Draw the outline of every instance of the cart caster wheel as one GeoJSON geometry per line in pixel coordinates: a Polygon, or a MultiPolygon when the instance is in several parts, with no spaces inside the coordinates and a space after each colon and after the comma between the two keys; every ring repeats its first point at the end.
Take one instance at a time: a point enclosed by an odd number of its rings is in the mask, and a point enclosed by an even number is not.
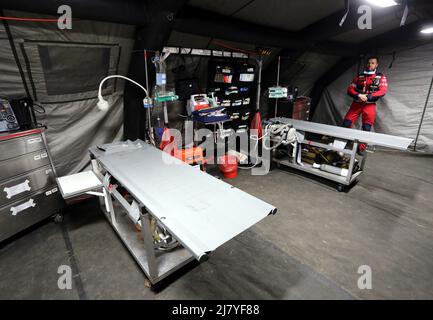
{"type": "Polygon", "coordinates": [[[54,222],[57,224],[59,224],[63,222],[63,215],[61,214],[57,214],[52,218],[54,218],[54,222]]]}
{"type": "Polygon", "coordinates": [[[158,293],[160,290],[160,288],[158,284],[151,284],[150,282],[147,284],[145,284],[145,287],[149,289],[150,291],[154,293],[158,293]]]}
{"type": "Polygon", "coordinates": [[[280,163],[275,162],[271,162],[270,166],[269,171],[272,171],[276,169],[280,169],[281,167],[280,163]]]}
{"type": "Polygon", "coordinates": [[[144,285],[145,287],[151,289],[152,291],[153,287],[153,286],[151,282],[147,279],[144,280],[144,285]]]}
{"type": "Polygon", "coordinates": [[[345,190],[345,186],[340,184],[338,185],[337,186],[337,191],[340,192],[344,192],[345,190]]]}

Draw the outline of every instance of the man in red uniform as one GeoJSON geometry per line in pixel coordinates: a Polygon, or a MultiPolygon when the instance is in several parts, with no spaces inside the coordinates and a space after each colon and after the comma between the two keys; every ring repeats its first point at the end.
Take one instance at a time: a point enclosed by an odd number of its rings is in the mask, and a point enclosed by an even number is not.
{"type": "MultiPolygon", "coordinates": [[[[384,74],[377,72],[378,62],[378,57],[369,57],[366,67],[363,73],[354,78],[347,90],[348,95],[354,99],[347,113],[344,118],[343,126],[346,127],[351,128],[361,114],[362,116],[362,130],[366,131],[370,131],[375,121],[376,113],[376,102],[387,93],[387,81],[384,74]]],[[[367,145],[361,143],[359,146],[358,153],[363,154],[367,145]]]]}

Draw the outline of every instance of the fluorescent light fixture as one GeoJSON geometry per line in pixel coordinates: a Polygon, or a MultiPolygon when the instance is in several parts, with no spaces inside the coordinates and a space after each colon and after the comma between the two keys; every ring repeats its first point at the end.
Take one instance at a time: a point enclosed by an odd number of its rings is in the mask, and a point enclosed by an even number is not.
{"type": "Polygon", "coordinates": [[[432,34],[433,32],[433,26],[424,26],[421,30],[420,32],[424,34],[432,34]]]}
{"type": "Polygon", "coordinates": [[[398,5],[398,3],[394,0],[365,0],[369,3],[373,5],[375,5],[384,8],[384,7],[388,7],[398,5]]]}

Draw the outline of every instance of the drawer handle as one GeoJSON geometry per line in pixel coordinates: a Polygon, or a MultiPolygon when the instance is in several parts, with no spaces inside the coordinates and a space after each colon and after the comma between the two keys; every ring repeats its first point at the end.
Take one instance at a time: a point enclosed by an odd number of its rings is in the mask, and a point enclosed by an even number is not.
{"type": "Polygon", "coordinates": [[[30,184],[29,186],[30,181],[29,180],[25,180],[25,181],[16,185],[9,187],[5,187],[3,191],[6,193],[6,197],[7,199],[11,199],[13,196],[17,195],[26,191],[30,191],[31,189],[30,184]]]}
{"type": "Polygon", "coordinates": [[[41,137],[37,137],[37,138],[28,139],[27,142],[29,144],[38,143],[42,142],[42,141],[41,137]]]}
{"type": "Polygon", "coordinates": [[[35,207],[36,205],[36,204],[33,199],[29,199],[29,200],[15,207],[11,207],[11,211],[13,216],[15,216],[20,212],[25,210],[31,207],[35,207]]]}
{"type": "Polygon", "coordinates": [[[34,160],[40,160],[47,157],[48,156],[46,152],[43,153],[38,155],[36,155],[34,156],[34,160]]]}

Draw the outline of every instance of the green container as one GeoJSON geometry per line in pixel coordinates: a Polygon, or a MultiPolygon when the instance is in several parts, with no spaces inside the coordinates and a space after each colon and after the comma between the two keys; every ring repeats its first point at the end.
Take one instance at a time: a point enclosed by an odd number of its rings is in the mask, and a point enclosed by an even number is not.
{"type": "Polygon", "coordinates": [[[166,102],[178,100],[179,97],[172,92],[167,92],[163,94],[156,93],[156,101],[159,102],[166,102]]]}

